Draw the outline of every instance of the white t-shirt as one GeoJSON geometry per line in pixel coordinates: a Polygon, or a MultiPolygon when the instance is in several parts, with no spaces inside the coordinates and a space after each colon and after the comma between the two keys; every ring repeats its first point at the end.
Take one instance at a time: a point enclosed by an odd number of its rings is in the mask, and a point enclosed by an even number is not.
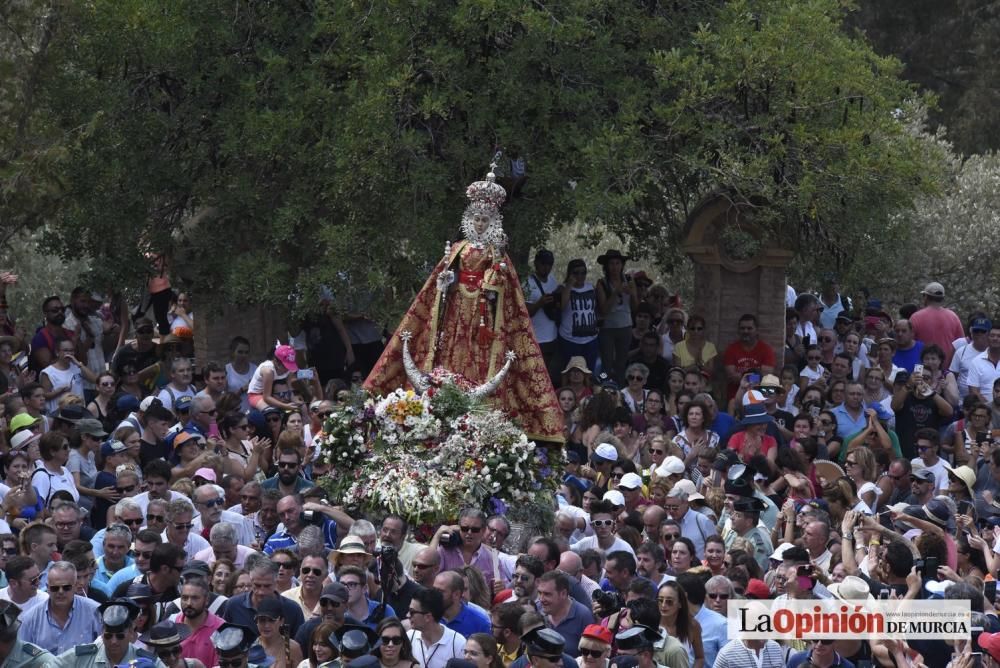
{"type": "MultiPolygon", "coordinates": [[[[144,517],[147,513],[147,510],[150,500],[148,492],[143,492],[131,498],[140,506],[144,517]]],[[[184,497],[180,493],[168,490],[167,502],[184,497]]]]}
{"type": "Polygon", "coordinates": [[[597,535],[593,535],[585,538],[577,542],[570,545],[570,549],[578,554],[588,549],[594,549],[601,550],[607,555],[617,551],[625,551],[629,553],[634,557],[635,553],[632,547],[625,541],[616,535],[613,543],[606,551],[598,545],[597,535]]]}
{"type": "Polygon", "coordinates": [[[231,363],[228,363],[225,368],[227,380],[227,390],[232,393],[241,395],[242,400],[241,409],[244,412],[249,409],[249,405],[247,395],[244,388],[249,386],[258,365],[250,363],[248,372],[245,374],[241,374],[234,369],[231,363]]]}
{"type": "MultiPolygon", "coordinates": [[[[210,548],[209,542],[201,536],[195,533],[194,527],[189,532],[188,537],[183,547],[189,561],[194,558],[195,554],[205,549],[210,548]]],[[[165,531],[160,535],[164,543],[171,542],[165,531]]]]}
{"type": "MultiPolygon", "coordinates": [[[[48,377],[51,383],[53,389],[66,386],[69,386],[69,392],[83,398],[84,392],[83,376],[79,366],[71,362],[69,368],[65,370],[61,370],[54,365],[49,365],[41,371],[41,374],[48,377]]],[[[47,412],[54,413],[59,409],[58,402],[59,398],[64,395],[60,395],[52,399],[46,401],[47,412]]]]}
{"type": "Polygon", "coordinates": [[[412,630],[408,632],[414,659],[424,668],[443,668],[450,658],[464,658],[465,637],[446,627],[442,626],[444,632],[438,642],[426,647],[420,631],[412,630]]]}
{"type": "Polygon", "coordinates": [[[51,495],[57,491],[64,490],[69,491],[75,501],[79,502],[79,493],[72,475],[66,467],[62,467],[60,473],[56,474],[46,470],[41,460],[37,460],[35,470],[32,474],[30,481],[40,501],[47,506],[51,495]]]}
{"type": "Polygon", "coordinates": [[[805,377],[807,380],[807,385],[811,385],[822,378],[825,372],[824,366],[820,365],[815,371],[808,366],[805,366],[800,372],[800,378],[805,377]]]}
{"type": "Polygon", "coordinates": [[[985,401],[988,403],[992,401],[993,395],[993,386],[995,381],[1000,375],[1000,365],[994,366],[988,358],[988,350],[979,354],[971,360],[969,371],[967,378],[967,389],[973,387],[977,388],[985,401]]]}
{"type": "MultiPolygon", "coordinates": [[[[88,319],[88,325],[97,340],[97,344],[87,350],[86,366],[95,374],[99,374],[105,370],[106,360],[102,342],[103,334],[103,321],[99,315],[90,315],[88,319]]],[[[78,319],[71,309],[67,308],[65,312],[66,316],[63,324],[64,328],[74,332],[79,340],[86,342],[89,338],[80,326],[78,319]]],[[[94,385],[88,381],[84,381],[84,388],[89,389],[94,389],[94,385]]]]}
{"type": "Polygon", "coordinates": [[[969,393],[969,384],[968,380],[970,370],[973,360],[984,352],[978,350],[970,343],[962,339],[958,339],[954,345],[955,349],[949,369],[956,374],[956,378],[960,396],[963,400],[969,393]]]}
{"type": "MultiPolygon", "coordinates": [[[[539,281],[538,277],[534,274],[529,275],[524,286],[525,300],[527,304],[534,304],[543,298],[543,289],[545,294],[558,293],[558,284],[551,272],[544,281],[539,281]],[[538,289],[540,282],[542,290],[538,289]]],[[[557,324],[545,314],[544,310],[540,308],[531,318],[536,339],[540,343],[547,343],[557,340],[557,324]]]]}
{"type": "Polygon", "coordinates": [[[286,370],[285,375],[278,375],[275,371],[274,363],[270,360],[266,360],[259,365],[255,370],[249,384],[248,392],[252,394],[262,394],[264,386],[262,372],[265,370],[270,370],[274,374],[272,382],[288,378],[289,374],[286,370]]]}
{"type": "MultiPolygon", "coordinates": [[[[21,614],[26,613],[37,605],[46,603],[49,597],[47,593],[39,590],[34,597],[22,603],[17,603],[17,604],[21,610],[21,614]]],[[[0,588],[0,600],[3,600],[13,602],[9,593],[9,587],[0,588]]]]}
{"type": "Polygon", "coordinates": [[[928,469],[934,473],[935,477],[937,490],[947,490],[949,483],[948,472],[944,459],[939,458],[937,463],[929,467],[923,462],[922,458],[918,457],[911,460],[911,467],[914,469],[928,469]]]}

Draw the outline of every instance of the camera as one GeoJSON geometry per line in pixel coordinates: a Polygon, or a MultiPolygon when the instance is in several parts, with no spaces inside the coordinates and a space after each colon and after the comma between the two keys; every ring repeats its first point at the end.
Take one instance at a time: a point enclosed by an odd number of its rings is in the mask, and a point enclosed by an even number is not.
{"type": "Polygon", "coordinates": [[[374,548],[374,556],[378,557],[386,561],[393,562],[399,556],[393,545],[382,545],[374,548]]]}
{"type": "Polygon", "coordinates": [[[595,590],[592,594],[592,600],[598,605],[599,609],[598,615],[601,617],[607,617],[625,607],[625,602],[623,597],[619,594],[615,592],[608,592],[600,590],[595,590]]]}
{"type": "Polygon", "coordinates": [[[311,510],[305,510],[300,513],[300,523],[307,525],[323,526],[326,518],[324,514],[311,510]]]}
{"type": "Polygon", "coordinates": [[[439,543],[442,547],[449,548],[459,548],[462,544],[462,538],[459,532],[449,532],[441,535],[439,543]]]}

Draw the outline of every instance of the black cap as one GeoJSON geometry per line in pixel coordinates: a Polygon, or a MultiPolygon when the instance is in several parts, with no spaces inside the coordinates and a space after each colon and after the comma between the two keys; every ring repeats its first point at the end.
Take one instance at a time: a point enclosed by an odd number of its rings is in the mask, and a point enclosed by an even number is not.
{"type": "Polygon", "coordinates": [[[138,617],[140,610],[139,606],[129,599],[119,598],[102,603],[98,609],[101,615],[104,631],[113,632],[125,631],[134,621],[138,617]]]}
{"type": "Polygon", "coordinates": [[[19,628],[21,623],[19,617],[21,611],[20,607],[12,602],[4,600],[0,600],[0,633],[10,632],[14,632],[19,628]]]}
{"type": "Polygon", "coordinates": [[[125,597],[139,605],[153,601],[157,597],[148,584],[134,582],[129,584],[125,593],[125,597]]]}
{"type": "Polygon", "coordinates": [[[255,638],[254,634],[250,629],[240,625],[224,623],[211,636],[211,641],[220,656],[229,657],[236,657],[246,653],[253,643],[255,638]]]}
{"type": "Polygon", "coordinates": [[[211,576],[211,569],[207,562],[200,560],[190,560],[184,567],[180,576],[185,577],[191,575],[196,575],[208,578],[211,576]]]}
{"type": "Polygon", "coordinates": [[[263,617],[273,619],[284,618],[284,613],[281,601],[276,597],[267,597],[260,602],[256,608],[256,613],[255,617],[263,617]]]}
{"type": "Polygon", "coordinates": [[[154,625],[145,633],[140,636],[139,640],[146,645],[152,647],[169,647],[180,643],[190,635],[191,631],[189,627],[185,624],[181,624],[168,620],[164,620],[154,625]]]}
{"type": "Polygon", "coordinates": [[[724,486],[725,493],[744,497],[753,497],[754,489],[751,483],[744,478],[741,477],[734,480],[726,480],[724,486]]]}
{"type": "Polygon", "coordinates": [[[563,636],[554,630],[548,628],[544,628],[537,631],[527,645],[527,649],[528,653],[552,656],[559,656],[563,653],[565,646],[565,640],[563,636]]]}
{"type": "Polygon", "coordinates": [[[743,512],[763,512],[767,507],[765,503],[756,497],[752,496],[747,496],[733,501],[733,507],[734,511],[743,512]]]}
{"type": "Polygon", "coordinates": [[[343,625],[329,636],[329,640],[341,653],[356,657],[369,652],[376,646],[378,638],[375,631],[365,624],[350,616],[346,616],[343,625]]]}
{"type": "Polygon", "coordinates": [[[659,632],[644,626],[636,625],[617,634],[615,637],[616,644],[619,649],[636,650],[651,649],[654,643],[661,639],[659,632]]]}
{"type": "Polygon", "coordinates": [[[628,655],[620,655],[609,659],[609,665],[615,668],[638,668],[639,663],[636,657],[628,655]]]}

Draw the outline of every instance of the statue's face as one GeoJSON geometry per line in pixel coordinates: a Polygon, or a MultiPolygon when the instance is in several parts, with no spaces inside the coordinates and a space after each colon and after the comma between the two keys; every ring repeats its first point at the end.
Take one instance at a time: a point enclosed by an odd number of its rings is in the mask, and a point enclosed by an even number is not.
{"type": "Polygon", "coordinates": [[[482,213],[475,213],[472,219],[473,227],[478,234],[484,234],[490,226],[491,218],[488,214],[482,213]]]}

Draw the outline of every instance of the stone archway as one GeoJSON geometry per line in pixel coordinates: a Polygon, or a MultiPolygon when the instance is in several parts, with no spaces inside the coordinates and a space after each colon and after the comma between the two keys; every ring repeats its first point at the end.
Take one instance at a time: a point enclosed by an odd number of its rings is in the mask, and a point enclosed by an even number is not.
{"type": "Polygon", "coordinates": [[[760,337],[773,347],[777,355],[778,369],[782,366],[785,317],[786,269],[794,253],[767,240],[764,231],[752,221],[755,206],[724,193],[716,193],[703,200],[688,217],[682,249],[694,263],[694,298],[691,312],[703,315],[707,322],[707,337],[718,346],[720,356],[728,344],[737,339],[737,320],[743,313],[753,313],[758,317],[760,337]]]}

